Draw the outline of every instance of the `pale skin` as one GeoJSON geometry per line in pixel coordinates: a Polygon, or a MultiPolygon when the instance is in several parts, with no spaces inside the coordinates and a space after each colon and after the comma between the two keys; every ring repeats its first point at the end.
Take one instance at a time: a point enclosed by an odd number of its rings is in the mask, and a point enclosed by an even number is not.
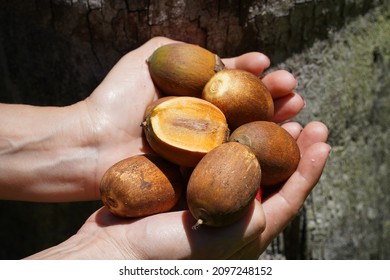
{"type": "MultiPolygon", "coordinates": [[[[113,164],[123,158],[151,151],[143,139],[141,124],[146,106],[159,97],[158,90],[154,87],[145,61],[156,48],[174,41],[160,37],[152,39],[139,48],[125,55],[113,68],[107,76],[88,98],[70,106],[62,107],[44,107],[24,105],[0,104],[0,200],[42,201],[50,202],[99,200],[99,182],[104,172],[113,164]]],[[[63,243],[32,255],[28,259],[233,259],[241,258],[248,259],[257,258],[298,212],[305,200],[320,178],[331,148],[326,142],[328,134],[327,126],[315,120],[304,127],[295,122],[286,122],[300,112],[304,106],[304,100],[294,92],[298,82],[293,75],[281,69],[265,75],[262,79],[272,94],[275,104],[275,122],[285,122],[283,127],[296,139],[301,151],[301,160],[296,171],[283,186],[260,203],[256,199],[248,212],[239,222],[225,228],[210,228],[204,225],[197,230],[191,229],[195,222],[188,210],[176,210],[139,219],[122,219],[115,217],[103,207],[91,215],[78,232],[63,243]]],[[[253,52],[222,60],[227,67],[243,69],[260,76],[270,64],[269,59],[261,53],[253,52]]]]}

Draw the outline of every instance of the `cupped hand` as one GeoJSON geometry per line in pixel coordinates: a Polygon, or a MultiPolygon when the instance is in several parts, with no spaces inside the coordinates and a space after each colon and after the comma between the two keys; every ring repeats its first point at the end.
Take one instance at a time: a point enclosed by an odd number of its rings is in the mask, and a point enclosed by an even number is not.
{"type": "Polygon", "coordinates": [[[268,245],[284,228],[298,212],[307,197],[320,178],[330,152],[330,146],[325,143],[328,133],[326,126],[320,122],[311,122],[303,128],[298,123],[288,123],[283,126],[296,138],[302,154],[301,160],[295,173],[275,192],[266,197],[261,203],[255,200],[247,213],[241,220],[227,227],[217,228],[202,226],[196,230],[191,229],[196,222],[188,210],[179,210],[154,215],[138,219],[123,219],[114,216],[104,207],[93,213],[76,235],[59,245],[32,256],[30,258],[79,259],[256,259],[264,252],[268,245]]]}
{"type": "MultiPolygon", "coordinates": [[[[158,90],[154,85],[151,79],[146,61],[155,49],[163,45],[176,42],[167,38],[158,37],[152,39],[137,49],[127,54],[116,64],[103,81],[83,104],[83,118],[89,120],[84,123],[84,133],[96,149],[97,155],[95,174],[91,174],[92,181],[89,186],[94,189],[92,199],[99,199],[98,185],[103,173],[114,163],[126,157],[151,152],[143,137],[141,125],[146,107],[160,96],[158,90]]],[[[293,75],[283,69],[266,74],[262,79],[274,98],[275,110],[274,122],[282,122],[293,117],[304,107],[304,101],[299,95],[293,92],[297,82],[293,75]]],[[[260,76],[266,68],[270,67],[270,60],[264,55],[257,52],[250,52],[234,58],[222,59],[227,68],[237,68],[246,70],[260,76]]]]}
{"type": "Polygon", "coordinates": [[[328,129],[322,122],[312,121],[303,128],[296,122],[288,123],[282,126],[297,140],[302,155],[298,168],[290,178],[276,191],[265,198],[261,203],[255,200],[249,211],[240,221],[229,226],[221,228],[201,227],[197,230],[191,229],[196,221],[187,210],[182,210],[159,214],[135,220],[125,220],[115,217],[104,208],[100,209],[90,217],[78,233],[86,240],[90,240],[91,258],[169,259],[257,259],[265,250],[270,243],[288,224],[296,215],[302,206],[306,198],[320,179],[331,149],[325,142],[328,136],[328,129]],[[105,248],[104,254],[101,254],[101,248],[105,248]]]}
{"type": "Polygon", "coordinates": [[[305,200],[315,186],[318,182],[328,159],[332,147],[326,143],[328,135],[328,129],[323,123],[316,121],[308,123],[303,129],[298,123],[292,122],[284,124],[283,127],[296,139],[301,152],[301,158],[297,169],[287,181],[275,191],[263,198],[262,203],[266,221],[266,225],[265,229],[258,237],[235,253],[229,258],[236,259],[251,259],[258,258],[271,242],[288,224],[297,214],[303,205],[305,200]]]}
{"type": "MultiPolygon", "coordinates": [[[[275,192],[271,194],[261,202],[255,200],[246,215],[239,221],[229,226],[221,228],[201,227],[197,230],[192,229],[195,221],[188,210],[181,209],[137,219],[123,219],[115,217],[104,207],[95,212],[86,222],[76,235],[58,246],[36,254],[31,258],[141,259],[220,259],[257,258],[297,213],[302,206],[304,201],[318,181],[321,175],[330,151],[330,146],[325,143],[328,135],[327,127],[320,122],[311,122],[303,128],[297,123],[291,122],[282,125],[296,139],[301,151],[301,160],[295,173],[275,192]]],[[[175,42],[166,38],[154,38],[136,50],[131,52],[121,59],[101,84],[85,102],[89,120],[88,125],[99,153],[95,186],[107,168],[122,158],[150,151],[143,139],[141,125],[146,106],[159,97],[158,91],[154,86],[149,74],[146,60],[156,48],[162,45],[175,42]]],[[[283,122],[295,116],[304,106],[304,100],[293,91],[297,84],[296,80],[288,71],[278,70],[265,75],[262,79],[274,98],[275,108],[274,122],[283,122]]],[[[251,52],[234,58],[224,59],[225,65],[229,68],[240,68],[260,76],[270,64],[269,59],[261,53],[251,52]]]]}

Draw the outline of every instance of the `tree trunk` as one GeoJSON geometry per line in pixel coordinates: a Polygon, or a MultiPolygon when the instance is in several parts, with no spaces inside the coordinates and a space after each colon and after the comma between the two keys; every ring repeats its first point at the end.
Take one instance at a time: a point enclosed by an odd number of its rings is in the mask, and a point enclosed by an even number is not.
{"type": "Polygon", "coordinates": [[[1,100],[8,102],[26,102],[34,104],[69,104],[87,96],[122,55],[135,48],[154,36],[161,35],[201,45],[222,56],[231,56],[254,50],[260,50],[269,56],[275,64],[280,62],[292,54],[310,45],[318,38],[325,38],[331,30],[340,28],[349,18],[365,12],[383,1],[368,0],[350,1],[345,0],[311,1],[280,0],[270,1],[263,0],[253,1],[246,0],[218,1],[153,0],[149,1],[91,0],[43,0],[31,1],[16,0],[12,1],[1,1],[0,8],[3,44],[1,56],[3,61],[5,85],[0,94],[1,100]],[[18,83],[22,79],[24,83],[18,83]]]}
{"type": "MultiPolygon", "coordinates": [[[[300,214],[270,246],[261,258],[320,259],[390,259],[390,184],[387,174],[390,162],[389,131],[390,91],[390,78],[387,74],[390,69],[390,9],[388,0],[254,0],[206,1],[140,0],[42,0],[30,1],[14,0],[0,2],[0,102],[46,105],[66,105],[79,101],[89,95],[120,57],[155,36],[164,36],[201,45],[223,57],[238,55],[248,51],[261,51],[271,58],[274,68],[290,69],[299,79],[299,91],[306,99],[307,107],[296,120],[304,124],[313,119],[321,120],[328,125],[333,152],[320,182],[308,199],[300,214]]],[[[45,204],[14,202],[0,202],[0,212],[3,228],[0,234],[1,258],[19,258],[53,245],[73,234],[94,209],[100,206],[98,202],[89,203],[45,204]],[[38,235],[31,241],[25,236],[38,235]],[[73,217],[67,220],[59,217],[73,217]]]]}

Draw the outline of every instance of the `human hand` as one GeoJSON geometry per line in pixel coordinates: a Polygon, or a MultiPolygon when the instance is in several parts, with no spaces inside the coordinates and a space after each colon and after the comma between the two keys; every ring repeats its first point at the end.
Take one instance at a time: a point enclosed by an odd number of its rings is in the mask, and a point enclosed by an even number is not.
{"type": "MultiPolygon", "coordinates": [[[[96,149],[97,155],[95,173],[90,175],[91,181],[89,185],[92,190],[90,199],[99,199],[98,185],[103,173],[114,163],[126,157],[149,152],[150,150],[144,139],[140,125],[143,121],[145,109],[151,102],[159,97],[158,89],[154,85],[150,77],[146,59],[160,46],[174,42],[166,38],[159,37],[151,40],[142,46],[123,57],[115,66],[100,85],[96,89],[91,96],[83,102],[82,118],[88,117],[88,122],[84,122],[84,133],[96,149]]],[[[288,71],[281,70],[265,75],[262,79],[273,95],[275,106],[275,113],[274,122],[284,121],[294,116],[302,109],[304,102],[300,96],[292,92],[298,82],[288,71]]],[[[264,54],[253,52],[235,58],[223,59],[227,68],[240,68],[251,72],[257,75],[261,75],[265,69],[269,67],[270,61],[264,54]]]]}
{"type": "MultiPolygon", "coordinates": [[[[91,95],[84,100],[72,105],[63,107],[47,106],[32,106],[20,104],[0,104],[0,117],[8,125],[0,126],[0,134],[3,140],[0,146],[0,199],[54,202],[96,200],[100,199],[99,188],[100,181],[105,171],[113,164],[124,158],[151,151],[144,140],[141,125],[146,107],[154,100],[158,98],[159,94],[151,79],[146,61],[159,46],[174,42],[166,38],[154,38],[139,48],[124,56],[91,95]]],[[[275,122],[282,122],[296,115],[304,105],[303,99],[297,94],[292,93],[297,81],[288,71],[279,70],[263,76],[263,80],[273,96],[275,105],[275,122]]],[[[264,70],[270,65],[269,59],[261,53],[254,52],[223,60],[228,68],[240,68],[261,76],[264,70]]]]}
{"type": "Polygon", "coordinates": [[[256,259],[299,211],[307,197],[319,179],[328,157],[331,147],[325,143],[328,133],[326,126],[319,122],[311,122],[303,128],[298,123],[289,123],[282,126],[296,138],[302,154],[301,160],[295,173],[275,192],[264,198],[262,202],[255,200],[245,216],[239,221],[229,226],[221,228],[201,227],[197,230],[191,229],[196,221],[187,209],[158,214],[138,219],[126,219],[115,217],[104,207],[95,212],[86,222],[76,235],[58,246],[45,250],[29,258],[100,259],[256,259]]]}
{"type": "Polygon", "coordinates": [[[236,259],[249,259],[258,258],[271,242],[288,224],[298,213],[305,200],[317,183],[320,178],[328,158],[332,147],[326,143],[328,135],[328,129],[322,122],[314,121],[309,123],[303,128],[298,123],[292,122],[282,125],[297,141],[299,147],[301,152],[301,158],[297,169],[287,181],[280,187],[267,194],[263,194],[262,203],[266,221],[266,226],[264,230],[258,237],[235,253],[231,258],[236,259]]]}
{"type": "MultiPolygon", "coordinates": [[[[147,259],[216,259],[257,258],[277,234],[281,232],[302,206],[305,199],[319,179],[326,162],[331,147],[325,143],[328,132],[326,126],[319,122],[311,122],[304,129],[298,123],[287,123],[282,126],[296,138],[302,154],[301,160],[297,170],[283,186],[260,202],[254,201],[251,208],[241,220],[227,227],[219,228],[202,227],[198,230],[191,230],[195,222],[188,210],[178,210],[137,219],[122,219],[114,216],[104,207],[95,212],[86,222],[76,235],[58,246],[36,254],[31,258],[147,259]]],[[[100,149],[98,178],[113,163],[124,157],[146,152],[148,148],[142,137],[142,131],[139,125],[142,121],[144,110],[149,103],[158,97],[158,93],[149,76],[145,59],[159,46],[173,41],[165,38],[154,38],[137,50],[128,54],[118,63],[103,82],[86,102],[92,120],[91,126],[100,149]]],[[[282,122],[294,116],[302,109],[304,102],[300,96],[291,91],[296,87],[296,79],[286,71],[275,71],[263,77],[263,81],[272,93],[275,104],[275,122],[282,122]]],[[[239,57],[223,60],[227,67],[244,69],[259,75],[269,66],[269,61],[264,55],[257,53],[249,53],[239,57]]]]}

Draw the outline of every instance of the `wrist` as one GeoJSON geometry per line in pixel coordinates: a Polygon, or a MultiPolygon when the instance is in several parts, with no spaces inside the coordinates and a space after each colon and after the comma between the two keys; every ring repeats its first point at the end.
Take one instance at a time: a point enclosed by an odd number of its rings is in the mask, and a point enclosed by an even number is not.
{"type": "Polygon", "coordinates": [[[92,259],[89,250],[92,241],[81,238],[79,234],[75,234],[68,239],[61,243],[57,245],[44,250],[29,256],[24,259],[29,260],[55,260],[88,259],[92,259]]]}
{"type": "Polygon", "coordinates": [[[63,242],[59,244],[27,257],[24,259],[47,260],[51,259],[54,260],[77,260],[116,259],[141,259],[136,255],[128,248],[126,249],[114,240],[106,233],[104,229],[97,230],[96,229],[92,235],[84,232],[82,229],[80,231],[63,242]]]}
{"type": "Polygon", "coordinates": [[[25,105],[1,105],[0,115],[7,125],[0,128],[0,199],[36,201],[62,201],[96,199],[96,191],[91,187],[91,183],[97,181],[90,175],[95,173],[96,163],[96,153],[89,136],[89,132],[84,130],[86,126],[83,116],[83,105],[81,102],[67,107],[41,107],[25,105]]]}

